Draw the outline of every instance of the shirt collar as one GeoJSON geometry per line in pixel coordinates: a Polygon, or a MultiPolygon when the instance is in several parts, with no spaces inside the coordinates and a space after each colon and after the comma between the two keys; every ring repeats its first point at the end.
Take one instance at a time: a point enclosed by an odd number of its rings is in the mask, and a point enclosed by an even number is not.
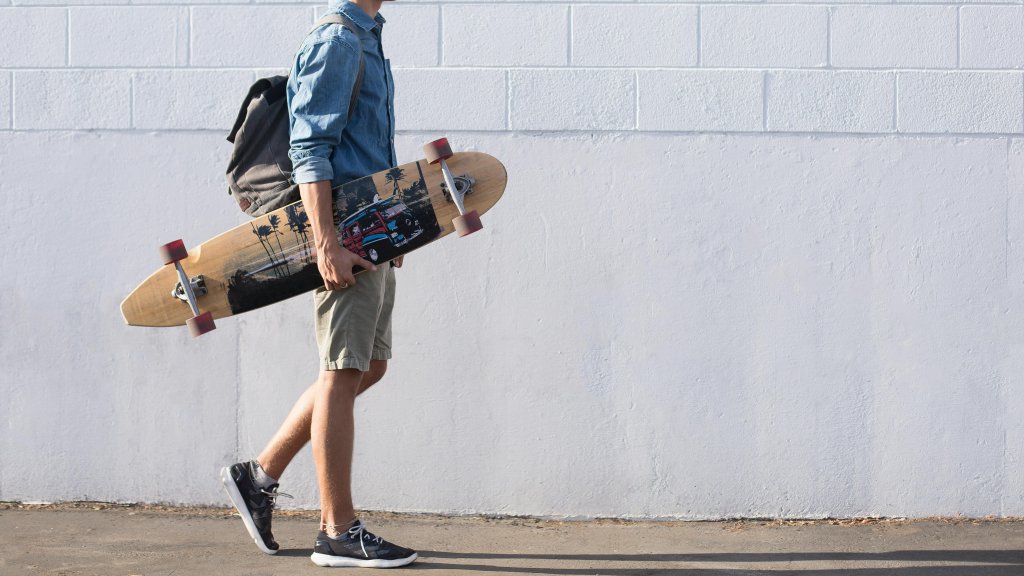
{"type": "Polygon", "coordinates": [[[382,26],[386,21],[383,16],[379,13],[373,18],[356,5],[346,0],[338,1],[334,0],[332,8],[339,12],[354,22],[358,26],[366,31],[370,31],[379,24],[382,26]]]}

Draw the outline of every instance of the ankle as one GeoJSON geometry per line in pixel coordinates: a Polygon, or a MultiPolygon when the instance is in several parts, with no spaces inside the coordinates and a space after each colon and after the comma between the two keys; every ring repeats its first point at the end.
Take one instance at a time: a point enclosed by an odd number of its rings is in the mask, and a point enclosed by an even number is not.
{"type": "Polygon", "coordinates": [[[357,524],[358,518],[352,515],[352,519],[346,522],[338,523],[334,523],[329,520],[321,520],[320,526],[320,530],[326,533],[330,537],[336,539],[357,524]]]}

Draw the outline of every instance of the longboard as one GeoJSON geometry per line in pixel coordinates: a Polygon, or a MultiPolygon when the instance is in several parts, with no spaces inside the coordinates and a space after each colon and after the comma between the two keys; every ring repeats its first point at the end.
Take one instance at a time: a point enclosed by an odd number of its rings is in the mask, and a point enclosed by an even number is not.
{"type": "MultiPolygon", "coordinates": [[[[299,201],[237,226],[185,252],[180,240],[163,247],[165,265],[145,279],[120,305],[125,322],[130,325],[163,327],[188,325],[195,336],[213,328],[212,320],[247,312],[308,292],[324,284],[317,267],[308,215],[299,201]]],[[[486,212],[502,197],[508,179],[504,166],[492,156],[475,152],[451,153],[447,156],[409,163],[334,187],[334,217],[340,244],[362,257],[380,265],[459,230],[460,236],[479,229],[479,215],[486,212]]]]}

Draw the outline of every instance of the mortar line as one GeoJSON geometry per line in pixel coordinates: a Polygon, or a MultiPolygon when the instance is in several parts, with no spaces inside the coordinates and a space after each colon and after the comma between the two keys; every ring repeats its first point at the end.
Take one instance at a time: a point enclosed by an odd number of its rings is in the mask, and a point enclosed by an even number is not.
{"type": "Polygon", "coordinates": [[[567,55],[567,66],[572,67],[574,64],[573,58],[574,22],[574,5],[570,4],[568,8],[568,22],[567,55]]]}
{"type": "Polygon", "coordinates": [[[962,6],[957,8],[956,27],[956,38],[957,42],[956,47],[956,69],[962,69],[961,58],[961,20],[962,6]]]}
{"type": "Polygon", "coordinates": [[[634,131],[640,132],[640,92],[639,71],[634,71],[634,131]]]}
{"type": "Polygon", "coordinates": [[[892,126],[893,133],[899,134],[898,112],[899,110],[899,78],[900,76],[899,72],[894,70],[893,73],[894,77],[893,88],[894,99],[893,103],[892,126]]]}
{"type": "Polygon", "coordinates": [[[191,59],[192,55],[192,44],[193,22],[193,11],[192,7],[187,7],[187,33],[185,41],[186,43],[186,57],[185,66],[190,67],[192,63],[191,59]]]}
{"type": "Polygon", "coordinates": [[[768,87],[770,74],[766,69],[762,74],[762,97],[763,101],[762,110],[762,132],[768,133],[768,87]]]}
{"type": "Polygon", "coordinates": [[[130,75],[130,97],[129,101],[130,115],[130,126],[132,129],[136,129],[135,112],[136,86],[135,79],[136,81],[136,73],[132,72],[130,75]]]}
{"type": "Polygon", "coordinates": [[[445,7],[442,5],[438,5],[438,25],[437,48],[437,67],[444,67],[444,52],[443,48],[444,32],[444,20],[443,16],[445,7]]]}
{"type": "Polygon", "coordinates": [[[696,67],[702,69],[703,65],[702,59],[703,57],[702,50],[702,22],[701,18],[702,14],[702,5],[697,5],[696,28],[697,58],[696,67]]]}
{"type": "Polygon", "coordinates": [[[826,38],[827,42],[826,61],[826,68],[832,69],[832,26],[831,28],[833,13],[833,6],[829,6],[827,12],[827,34],[826,38]]]}

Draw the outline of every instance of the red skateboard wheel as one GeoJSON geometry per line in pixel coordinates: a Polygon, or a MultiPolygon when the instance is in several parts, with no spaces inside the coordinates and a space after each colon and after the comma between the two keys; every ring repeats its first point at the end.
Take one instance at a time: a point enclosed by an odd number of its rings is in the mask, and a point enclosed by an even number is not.
{"type": "Polygon", "coordinates": [[[182,240],[180,239],[164,245],[160,247],[160,253],[164,264],[171,264],[185,259],[188,257],[188,253],[182,240]]]}
{"type": "Polygon", "coordinates": [[[456,231],[460,237],[466,236],[483,228],[479,215],[475,209],[465,214],[454,219],[453,223],[456,231]]]}
{"type": "Polygon", "coordinates": [[[447,138],[442,138],[423,145],[423,150],[426,158],[429,164],[434,164],[451,157],[453,153],[449,144],[447,138]]]}
{"type": "Polygon", "coordinates": [[[206,312],[193,318],[186,320],[186,325],[193,337],[197,337],[209,332],[216,328],[213,317],[211,312],[206,312]]]}

